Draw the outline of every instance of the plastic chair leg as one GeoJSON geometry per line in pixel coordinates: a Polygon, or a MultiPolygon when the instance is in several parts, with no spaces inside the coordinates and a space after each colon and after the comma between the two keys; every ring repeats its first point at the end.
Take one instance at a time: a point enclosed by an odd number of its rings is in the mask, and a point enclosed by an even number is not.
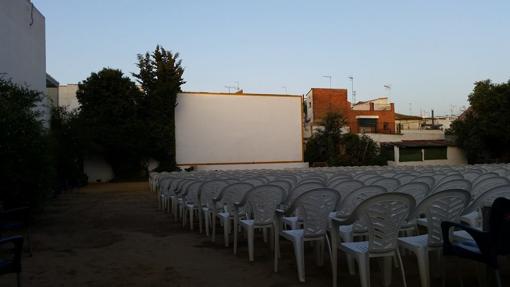
{"type": "Polygon", "coordinates": [[[223,222],[224,236],[224,241],[225,247],[229,247],[229,241],[230,225],[230,221],[232,221],[228,218],[226,218],[224,224],[223,222]]]}
{"type": "Polygon", "coordinates": [[[391,257],[384,257],[383,260],[383,278],[383,285],[386,287],[390,286],[391,285],[392,277],[392,266],[393,256],[391,257]]]}
{"type": "Polygon", "coordinates": [[[404,287],[407,287],[407,285],[405,273],[404,267],[401,256],[399,249],[397,247],[396,251],[399,264],[402,276],[403,284],[404,287]]]}
{"type": "Polygon", "coordinates": [[[209,214],[211,214],[212,226],[212,232],[211,241],[214,242],[215,242],[216,232],[216,214],[213,213],[215,212],[211,213],[209,214]]]}
{"type": "Polygon", "coordinates": [[[304,241],[302,240],[295,240],[297,241],[293,241],[295,257],[296,257],[297,268],[298,276],[300,282],[305,282],[305,276],[304,255],[304,241]]]}
{"type": "Polygon", "coordinates": [[[254,230],[253,226],[247,226],[248,247],[249,251],[249,260],[250,262],[254,261],[254,230]]]}
{"type": "Polygon", "coordinates": [[[194,210],[192,209],[189,210],[190,226],[190,230],[191,230],[195,229],[193,228],[194,226],[193,227],[194,215],[194,210]]]}
{"type": "Polygon", "coordinates": [[[357,257],[358,261],[359,271],[359,273],[361,285],[363,287],[370,287],[370,259],[367,255],[363,254],[362,254],[357,257]]]}
{"type": "Polygon", "coordinates": [[[428,250],[424,248],[420,248],[415,251],[417,258],[420,277],[421,283],[421,287],[429,287],[430,285],[429,265],[428,250]]]}

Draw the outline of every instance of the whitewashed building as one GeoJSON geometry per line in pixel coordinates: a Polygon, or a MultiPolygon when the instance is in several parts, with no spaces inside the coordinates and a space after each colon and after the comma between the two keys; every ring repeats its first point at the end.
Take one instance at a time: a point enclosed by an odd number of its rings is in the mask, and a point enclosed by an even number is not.
{"type": "MultiPolygon", "coordinates": [[[[46,94],[46,61],[45,38],[45,18],[29,0],[0,0],[0,74],[3,78],[12,80],[15,83],[26,86],[30,89],[46,94]]],[[[42,113],[42,119],[46,124],[50,116],[50,107],[48,97],[44,97],[38,108],[42,113]]]]}

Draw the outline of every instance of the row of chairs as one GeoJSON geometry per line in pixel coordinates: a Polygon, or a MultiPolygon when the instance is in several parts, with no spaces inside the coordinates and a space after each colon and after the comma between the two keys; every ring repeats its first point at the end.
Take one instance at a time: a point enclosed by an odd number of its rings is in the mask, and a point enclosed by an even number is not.
{"type": "MultiPolygon", "coordinates": [[[[505,164],[464,168],[436,167],[421,171],[415,168],[403,169],[379,168],[330,168],[276,171],[232,171],[177,173],[151,173],[150,183],[153,190],[158,192],[161,208],[172,212],[174,217],[193,228],[194,216],[198,217],[200,231],[204,228],[206,235],[215,241],[216,218],[223,225],[225,246],[229,246],[231,232],[234,237],[234,253],[237,252],[238,230],[244,230],[247,236],[250,261],[254,259],[254,231],[260,229],[274,248],[275,272],[278,268],[280,237],[293,241],[296,256],[299,281],[305,281],[303,243],[313,241],[318,251],[318,262],[322,263],[324,247],[327,243],[332,265],[333,285],[337,284],[337,248],[348,254],[349,272],[354,273],[354,259],[358,264],[362,286],[370,286],[369,259],[373,257],[386,257],[385,270],[389,270],[392,258],[396,258],[405,282],[405,275],[399,252],[400,248],[412,251],[417,256],[422,286],[429,286],[428,256],[430,251],[440,251],[443,243],[441,222],[447,221],[458,222],[460,218],[479,229],[479,207],[488,205],[498,197],[509,197],[510,187],[505,164]],[[422,225],[428,232],[423,235],[418,235],[418,225],[422,225]]],[[[463,232],[455,232],[455,238],[462,241],[473,240],[463,232]]]]}

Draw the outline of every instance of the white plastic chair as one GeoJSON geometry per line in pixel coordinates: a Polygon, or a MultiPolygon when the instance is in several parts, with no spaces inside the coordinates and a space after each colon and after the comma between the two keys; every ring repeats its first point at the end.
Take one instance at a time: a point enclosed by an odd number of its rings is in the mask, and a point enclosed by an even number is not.
{"type": "MultiPolygon", "coordinates": [[[[341,199],[341,203],[337,210],[336,214],[332,217],[340,218],[344,220],[351,216],[351,215],[360,203],[369,198],[386,192],[386,188],[379,186],[364,186],[353,191],[343,199],[341,199]]],[[[345,242],[350,242],[354,241],[355,237],[366,235],[367,229],[364,225],[358,222],[354,222],[353,224],[343,224],[338,227],[338,230],[335,230],[338,234],[341,240],[345,242]]],[[[354,275],[354,263],[352,257],[348,256],[347,260],[350,274],[354,275]]]]}
{"type": "MultiPolygon", "coordinates": [[[[274,231],[275,220],[274,220],[276,208],[283,202],[284,196],[284,191],[281,187],[273,185],[260,185],[250,190],[242,202],[236,203],[234,205],[234,253],[237,253],[237,229],[238,225],[247,231],[247,235],[249,254],[249,260],[254,262],[254,233],[255,229],[269,229],[270,231],[274,231]],[[246,219],[240,219],[239,213],[242,207],[246,212],[246,219]]],[[[271,242],[274,237],[270,236],[271,242]]]]}
{"type": "Polygon", "coordinates": [[[398,179],[392,178],[382,178],[384,179],[380,179],[370,184],[370,185],[381,186],[385,188],[387,192],[391,192],[393,191],[401,185],[400,181],[398,179]]]}
{"type": "MultiPolygon", "coordinates": [[[[213,199],[217,197],[223,189],[230,184],[235,182],[234,180],[224,179],[214,179],[204,182],[200,188],[199,195],[198,197],[202,208],[206,236],[210,235],[209,225],[212,224],[213,214],[217,213],[218,209],[223,208],[217,204],[213,199]]],[[[214,239],[211,235],[211,239],[214,240],[214,239]]]]}
{"type": "MultiPolygon", "coordinates": [[[[333,219],[334,233],[338,230],[340,225],[345,224],[351,224],[357,221],[362,222],[368,228],[368,241],[356,242],[346,242],[338,244],[338,234],[332,235],[332,244],[334,247],[338,246],[344,252],[356,259],[358,263],[361,285],[363,287],[370,287],[370,258],[385,257],[385,286],[389,284],[390,271],[392,258],[398,258],[404,284],[406,287],[405,271],[398,248],[397,239],[401,225],[415,207],[415,200],[411,195],[399,193],[383,193],[369,198],[362,202],[351,215],[348,219],[344,220],[336,218],[333,219]]],[[[335,247],[332,255],[333,286],[337,285],[337,254],[335,247]]]]}
{"type": "MultiPolygon", "coordinates": [[[[314,181],[308,181],[298,185],[288,193],[285,202],[286,207],[289,207],[294,201],[298,197],[302,194],[313,189],[324,187],[324,185],[322,182],[314,181]]],[[[292,217],[291,215],[283,217],[282,222],[284,226],[293,229],[298,229],[301,220],[299,208],[292,217]]]]}
{"type": "Polygon", "coordinates": [[[416,203],[420,203],[427,195],[430,189],[428,185],[426,183],[420,182],[412,182],[402,185],[393,192],[409,194],[413,196],[416,202],[416,203]]]}
{"type": "Polygon", "coordinates": [[[464,179],[453,179],[455,180],[448,181],[436,186],[430,191],[431,194],[439,192],[446,190],[457,189],[461,189],[470,192],[472,187],[472,183],[464,179]]]}
{"type": "Polygon", "coordinates": [[[442,238],[441,221],[447,221],[458,222],[459,217],[469,202],[470,196],[469,192],[465,190],[444,190],[430,195],[421,202],[409,218],[417,218],[422,215],[425,215],[427,220],[427,234],[415,236],[399,238],[399,246],[413,252],[417,257],[421,283],[421,287],[429,287],[430,283],[429,268],[429,251],[440,251],[442,247],[442,238]]]}
{"type": "MultiPolygon", "coordinates": [[[[324,245],[324,240],[328,240],[326,234],[329,214],[334,210],[340,197],[337,191],[329,188],[318,188],[306,192],[297,197],[290,207],[286,212],[288,214],[292,213],[298,208],[302,211],[303,221],[303,229],[284,230],[275,232],[275,249],[274,264],[275,272],[279,271],[278,270],[279,244],[280,236],[292,242],[294,247],[294,253],[296,258],[298,277],[300,282],[305,282],[304,249],[304,241],[315,241],[318,252],[319,262],[322,263],[322,248],[324,245]]],[[[276,227],[278,228],[282,225],[278,221],[276,227]]],[[[281,215],[276,218],[281,219],[281,215]]]]}
{"type": "Polygon", "coordinates": [[[245,182],[235,183],[229,185],[224,188],[217,197],[212,200],[219,206],[223,206],[222,210],[213,209],[212,237],[212,241],[215,242],[216,224],[216,218],[218,218],[224,230],[224,241],[225,247],[229,247],[229,236],[231,229],[231,225],[234,219],[234,214],[233,216],[234,209],[233,204],[240,201],[245,197],[246,193],[254,187],[253,185],[245,182]]]}
{"type": "Polygon", "coordinates": [[[421,182],[427,184],[431,190],[434,187],[435,183],[435,179],[433,177],[429,176],[419,176],[417,177],[410,182],[421,182]]]}

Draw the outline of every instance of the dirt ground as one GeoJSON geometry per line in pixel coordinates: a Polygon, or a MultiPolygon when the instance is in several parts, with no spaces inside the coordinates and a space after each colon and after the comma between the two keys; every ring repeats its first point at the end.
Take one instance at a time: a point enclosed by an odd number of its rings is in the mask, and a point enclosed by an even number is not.
{"type": "MultiPolygon", "coordinates": [[[[291,244],[282,240],[282,256],[279,273],[274,274],[271,253],[260,237],[255,244],[255,262],[249,263],[246,244],[241,244],[237,257],[233,254],[231,248],[225,248],[220,230],[215,244],[198,232],[183,228],[168,215],[157,209],[156,195],[149,191],[146,183],[113,183],[90,185],[82,189],[64,194],[50,203],[38,217],[33,227],[33,258],[25,254],[23,258],[23,286],[183,286],[271,286],[275,287],[296,286],[331,286],[330,264],[319,267],[314,264],[313,250],[306,250],[306,283],[299,283],[291,244]]],[[[415,257],[407,254],[404,259],[408,286],[420,286],[415,257]]],[[[341,258],[339,286],[360,286],[358,275],[351,276],[347,273],[345,260],[341,258]]],[[[475,286],[475,265],[467,263],[461,265],[465,286],[475,286]]],[[[446,286],[459,286],[459,280],[455,275],[455,264],[448,264],[446,286]]],[[[375,261],[372,268],[372,286],[382,286],[382,276],[375,261]]],[[[15,275],[2,275],[0,279],[0,286],[15,286],[15,275]]],[[[398,269],[394,269],[392,286],[403,286],[398,269]]],[[[510,284],[508,268],[503,271],[503,285],[510,284]]],[[[440,286],[441,280],[436,278],[432,286],[440,286]]]]}

